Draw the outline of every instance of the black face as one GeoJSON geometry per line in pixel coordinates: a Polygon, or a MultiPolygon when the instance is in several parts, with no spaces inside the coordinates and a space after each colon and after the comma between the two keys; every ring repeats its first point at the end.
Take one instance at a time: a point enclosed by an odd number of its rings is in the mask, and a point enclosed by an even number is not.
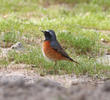
{"type": "Polygon", "coordinates": [[[46,40],[50,40],[52,37],[50,33],[46,31],[45,30],[44,35],[46,40]]]}
{"type": "Polygon", "coordinates": [[[45,39],[46,40],[56,40],[56,36],[54,31],[52,30],[47,30],[45,31],[41,31],[44,33],[45,39]]]}

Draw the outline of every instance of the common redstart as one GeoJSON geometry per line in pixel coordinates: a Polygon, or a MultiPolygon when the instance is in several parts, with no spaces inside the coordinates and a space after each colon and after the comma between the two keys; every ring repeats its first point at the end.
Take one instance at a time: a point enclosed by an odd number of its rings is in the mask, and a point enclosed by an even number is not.
{"type": "Polygon", "coordinates": [[[80,64],[78,62],[74,60],[70,57],[68,55],[61,46],[59,42],[58,42],[54,31],[52,30],[48,30],[44,31],[41,31],[44,33],[45,39],[43,43],[42,52],[43,50],[43,55],[49,59],[53,61],[55,61],[55,65],[57,61],[61,60],[65,60],[74,62],[78,64],[80,64]]]}

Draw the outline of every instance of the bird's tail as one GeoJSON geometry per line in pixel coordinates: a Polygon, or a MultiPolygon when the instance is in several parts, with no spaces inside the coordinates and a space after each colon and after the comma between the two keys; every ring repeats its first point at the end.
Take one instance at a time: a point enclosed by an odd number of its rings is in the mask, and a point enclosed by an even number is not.
{"type": "Polygon", "coordinates": [[[69,58],[69,60],[76,63],[77,64],[81,64],[71,58],[69,58]]]}

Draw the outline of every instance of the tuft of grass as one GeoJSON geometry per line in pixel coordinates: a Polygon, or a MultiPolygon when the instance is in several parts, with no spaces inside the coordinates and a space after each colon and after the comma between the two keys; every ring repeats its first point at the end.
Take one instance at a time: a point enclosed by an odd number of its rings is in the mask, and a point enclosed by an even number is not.
{"type": "Polygon", "coordinates": [[[7,32],[3,34],[2,35],[1,40],[5,42],[11,42],[15,43],[17,39],[16,33],[14,32],[7,32]]]}
{"type": "Polygon", "coordinates": [[[0,65],[7,67],[7,66],[10,62],[5,59],[5,58],[1,58],[3,59],[0,59],[0,65]]]}
{"type": "Polygon", "coordinates": [[[98,40],[99,42],[99,34],[93,31],[87,31],[83,30],[83,31],[80,32],[80,30],[78,33],[66,32],[68,31],[64,32],[61,32],[58,34],[59,40],[63,42],[63,43],[67,45],[67,47],[71,47],[72,48],[73,47],[75,49],[76,53],[81,53],[79,54],[83,53],[81,54],[93,53],[93,49],[96,54],[98,49],[99,49],[98,43],[99,44],[98,40]]]}

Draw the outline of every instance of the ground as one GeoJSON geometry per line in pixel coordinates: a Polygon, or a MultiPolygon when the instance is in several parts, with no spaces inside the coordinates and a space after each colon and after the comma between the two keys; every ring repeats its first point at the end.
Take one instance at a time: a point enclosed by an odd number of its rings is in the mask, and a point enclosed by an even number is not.
{"type": "Polygon", "coordinates": [[[53,96],[56,96],[55,100],[65,100],[69,97],[70,100],[94,100],[92,99],[101,100],[108,100],[109,96],[109,82],[104,82],[110,79],[110,74],[110,15],[110,0],[44,0],[46,1],[40,0],[21,0],[23,1],[15,0],[0,0],[0,86],[1,90],[0,99],[3,100],[17,100],[16,96],[20,96],[20,98],[26,100],[26,99],[33,100],[37,97],[39,97],[39,100],[43,98],[52,100],[53,96]],[[48,61],[43,57],[42,52],[42,43],[44,39],[44,36],[41,30],[53,29],[56,33],[57,38],[60,43],[65,50],[72,58],[81,64],[77,65],[71,62],[63,61],[58,62],[56,66],[57,73],[54,72],[54,62],[48,61]]]}
{"type": "MultiPolygon", "coordinates": [[[[1,68],[0,73],[0,95],[0,99],[3,100],[20,100],[18,99],[25,100],[64,100],[94,100],[92,99],[99,100],[109,100],[110,96],[109,94],[110,92],[110,81],[103,82],[105,81],[103,80],[93,79],[89,77],[89,79],[87,76],[77,77],[74,75],[63,75],[45,76],[41,76],[34,71],[34,69],[26,69],[27,65],[14,65],[13,69],[12,67],[11,69],[9,65],[8,68],[1,68]],[[23,67],[20,67],[21,66],[23,67]]],[[[29,65],[28,67],[30,67],[29,65]]]]}

